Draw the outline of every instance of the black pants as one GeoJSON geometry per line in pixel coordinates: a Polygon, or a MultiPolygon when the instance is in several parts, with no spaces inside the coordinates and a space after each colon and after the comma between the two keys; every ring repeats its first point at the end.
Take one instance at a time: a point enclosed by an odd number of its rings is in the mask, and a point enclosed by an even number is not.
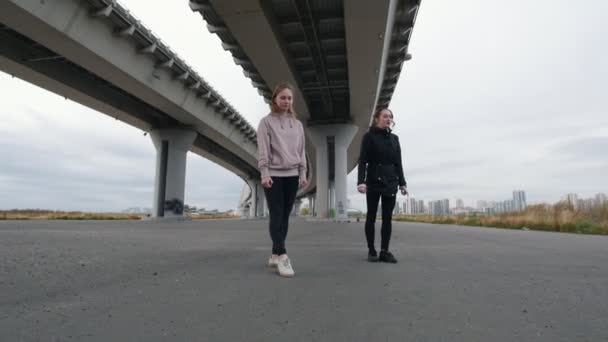
{"type": "Polygon", "coordinates": [[[375,232],[375,222],[380,198],[382,202],[382,216],[381,239],[381,250],[388,251],[392,228],[392,214],[396,201],[396,194],[388,195],[377,192],[367,192],[366,196],[367,202],[367,214],[366,218],[365,231],[368,247],[371,250],[375,250],[374,244],[375,232]]]}
{"type": "Polygon", "coordinates": [[[272,248],[272,254],[282,255],[286,253],[285,242],[288,230],[289,216],[293,207],[299,183],[299,176],[291,177],[272,177],[273,184],[270,189],[264,188],[265,195],[268,205],[270,217],[269,218],[269,230],[273,245],[272,248]]]}

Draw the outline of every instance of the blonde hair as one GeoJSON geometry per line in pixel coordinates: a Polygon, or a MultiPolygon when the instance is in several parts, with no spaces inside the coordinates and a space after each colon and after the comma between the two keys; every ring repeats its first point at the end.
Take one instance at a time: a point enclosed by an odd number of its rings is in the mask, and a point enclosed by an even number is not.
{"type": "MultiPolygon", "coordinates": [[[[281,111],[275,101],[276,98],[280,92],[286,89],[289,89],[292,93],[292,97],[294,92],[294,88],[290,83],[284,82],[285,83],[278,84],[275,88],[272,94],[271,100],[271,104],[270,105],[272,113],[277,113],[281,112],[281,111]]],[[[292,103],[292,106],[289,108],[288,113],[292,115],[295,118],[297,118],[297,115],[295,111],[292,103]]]]}

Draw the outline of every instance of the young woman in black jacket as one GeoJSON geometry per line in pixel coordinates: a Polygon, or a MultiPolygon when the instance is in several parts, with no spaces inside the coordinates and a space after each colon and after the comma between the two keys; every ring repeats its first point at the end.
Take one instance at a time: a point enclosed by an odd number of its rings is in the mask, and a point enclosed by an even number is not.
{"type": "Polygon", "coordinates": [[[367,133],[363,136],[358,167],[358,192],[366,193],[367,207],[367,214],[365,228],[365,232],[368,248],[368,260],[373,262],[378,261],[396,263],[396,259],[389,250],[389,245],[392,228],[392,214],[396,201],[396,194],[399,189],[403,195],[407,194],[406,183],[403,172],[400,143],[397,136],[391,133],[391,128],[394,124],[392,111],[387,108],[382,108],[375,112],[372,125],[367,133]],[[378,208],[378,204],[381,199],[382,207],[381,249],[379,257],[374,245],[376,215],[378,208]]]}

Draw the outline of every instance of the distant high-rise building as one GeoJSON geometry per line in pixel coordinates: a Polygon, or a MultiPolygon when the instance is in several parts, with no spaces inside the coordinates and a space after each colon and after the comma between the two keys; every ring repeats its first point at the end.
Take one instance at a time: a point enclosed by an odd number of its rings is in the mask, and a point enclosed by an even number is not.
{"type": "Polygon", "coordinates": [[[419,200],[417,201],[416,202],[416,214],[424,214],[426,211],[425,205],[423,200],[419,200]]]}
{"type": "Polygon", "coordinates": [[[404,212],[409,215],[411,215],[415,214],[415,204],[416,200],[413,198],[408,198],[404,203],[404,212]]]}
{"type": "Polygon", "coordinates": [[[450,213],[450,206],[449,199],[443,199],[442,201],[441,199],[442,213],[442,214],[447,215],[451,214],[450,213]]]}
{"type": "Polygon", "coordinates": [[[503,200],[502,202],[498,202],[491,208],[493,213],[505,213],[506,211],[505,203],[503,200]]]}
{"type": "Polygon", "coordinates": [[[404,213],[408,214],[409,215],[413,215],[424,214],[425,212],[424,200],[417,200],[414,198],[409,198],[409,199],[405,201],[403,205],[404,209],[404,213]]]}
{"type": "Polygon", "coordinates": [[[526,201],[526,196],[525,191],[521,190],[514,190],[513,193],[513,210],[516,211],[521,211],[525,210],[527,206],[526,201]]]}
{"type": "Polygon", "coordinates": [[[595,196],[594,203],[595,201],[595,205],[600,206],[601,206],[607,203],[608,201],[606,194],[602,193],[597,193],[595,196]]]}
{"type": "Polygon", "coordinates": [[[404,211],[402,211],[406,214],[411,215],[423,214],[424,213],[424,209],[423,202],[422,200],[419,201],[413,198],[408,198],[410,199],[405,200],[403,205],[404,211]]]}
{"type": "Polygon", "coordinates": [[[449,202],[448,198],[443,200],[431,201],[428,202],[428,213],[431,215],[448,215],[450,212],[449,206],[449,202]]]}
{"type": "Polygon", "coordinates": [[[463,208],[464,206],[464,201],[461,199],[456,199],[456,207],[459,208],[463,208]]]}
{"type": "Polygon", "coordinates": [[[430,215],[437,215],[437,208],[436,201],[429,201],[427,207],[427,213],[430,215]]]}
{"type": "Polygon", "coordinates": [[[396,200],[393,212],[393,216],[394,215],[400,214],[400,208],[398,200],[397,202],[396,200]]]}
{"type": "Polygon", "coordinates": [[[493,211],[491,210],[497,207],[497,205],[498,205],[496,201],[479,200],[478,202],[477,200],[477,208],[481,211],[488,212],[488,210],[489,208],[491,213],[493,211]]]}
{"type": "Polygon", "coordinates": [[[515,206],[515,204],[513,200],[505,200],[503,201],[504,205],[504,209],[505,208],[504,212],[511,212],[516,211],[515,206]]]}

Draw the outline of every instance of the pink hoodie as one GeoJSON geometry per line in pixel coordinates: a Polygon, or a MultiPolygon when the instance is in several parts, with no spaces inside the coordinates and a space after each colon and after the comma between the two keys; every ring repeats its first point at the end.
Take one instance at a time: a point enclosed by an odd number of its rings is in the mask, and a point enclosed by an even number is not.
{"type": "Polygon", "coordinates": [[[257,136],[258,142],[258,164],[262,178],[272,176],[284,177],[293,176],[298,176],[302,179],[306,179],[306,174],[307,166],[305,152],[305,137],[303,127],[300,121],[296,119],[291,115],[283,115],[272,113],[264,117],[259,124],[257,136]]]}

